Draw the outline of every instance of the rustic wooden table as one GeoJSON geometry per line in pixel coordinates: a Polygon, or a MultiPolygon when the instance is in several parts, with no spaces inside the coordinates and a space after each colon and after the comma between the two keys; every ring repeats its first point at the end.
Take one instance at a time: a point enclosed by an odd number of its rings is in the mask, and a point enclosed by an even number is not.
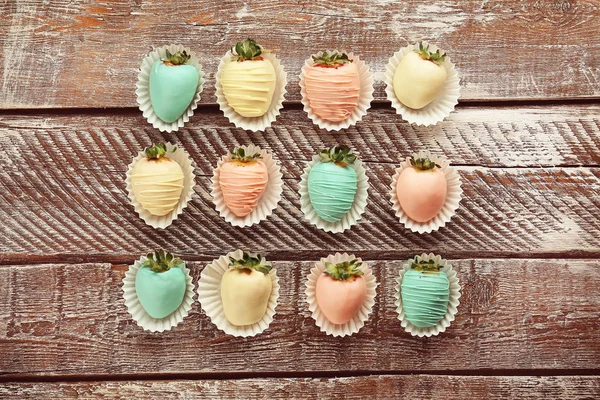
{"type": "Polygon", "coordinates": [[[439,398],[448,399],[499,398],[599,399],[600,391],[600,2],[593,0],[366,1],[301,1],[5,0],[0,2],[0,147],[0,397],[24,399],[85,397],[120,398],[439,398]],[[123,303],[121,281],[129,264],[141,255],[161,246],[189,260],[195,281],[208,261],[237,248],[264,252],[280,271],[282,295],[275,320],[264,334],[248,339],[231,338],[216,329],[195,303],[188,318],[167,334],[146,333],[132,320],[123,303]],[[233,43],[250,35],[278,53],[288,73],[287,102],[278,122],[264,132],[250,133],[231,126],[215,104],[214,76],[219,59],[233,43]],[[428,129],[403,122],[387,102],[381,77],[387,60],[397,49],[424,38],[447,50],[461,72],[462,102],[448,120],[428,129]],[[299,103],[298,77],[303,60],[317,50],[336,47],[358,52],[377,74],[374,106],[362,122],[342,133],[332,134],[314,127],[299,103]],[[338,142],[359,149],[370,177],[370,201],[362,222],[343,234],[327,234],[304,221],[298,195],[300,174],[315,151],[338,142]],[[324,335],[316,327],[305,304],[304,281],[312,262],[335,251],[348,251],[370,261],[380,285],[373,315],[359,334],[342,339],[324,335]],[[181,42],[199,53],[208,77],[200,107],[188,125],[175,134],[161,134],[146,122],[137,108],[134,92],[140,60],[155,46],[181,42]],[[254,143],[270,151],[281,161],[285,181],[284,196],[272,218],[252,228],[234,228],[217,215],[209,193],[210,177],[219,157],[237,145],[254,143]],[[461,173],[464,191],[461,208],[448,226],[430,235],[411,234],[395,219],[387,194],[393,170],[404,157],[425,148],[448,157],[461,173]],[[182,145],[198,164],[196,197],[175,224],[163,232],[145,225],[128,202],[123,175],[134,154],[153,142],[167,140],[182,145]],[[453,261],[464,289],[457,319],[446,332],[430,339],[413,338],[401,328],[394,306],[395,278],[404,259],[422,252],[436,252],[453,261]]]}

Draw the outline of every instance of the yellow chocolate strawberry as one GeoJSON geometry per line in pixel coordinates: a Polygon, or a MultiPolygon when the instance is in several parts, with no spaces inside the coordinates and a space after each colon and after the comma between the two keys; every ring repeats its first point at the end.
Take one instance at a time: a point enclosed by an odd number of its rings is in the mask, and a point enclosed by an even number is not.
{"type": "Polygon", "coordinates": [[[227,103],[239,114],[244,117],[259,117],[265,114],[271,105],[276,84],[276,75],[274,67],[271,62],[262,57],[263,49],[252,38],[236,44],[232,51],[232,58],[224,65],[220,81],[227,103]]]}
{"type": "Polygon", "coordinates": [[[144,209],[156,216],[162,216],[167,214],[174,210],[178,203],[184,187],[183,183],[184,175],[181,167],[177,162],[166,156],[167,150],[165,143],[159,143],[145,150],[146,158],[143,158],[136,162],[131,173],[131,182],[134,196],[144,209]]]}

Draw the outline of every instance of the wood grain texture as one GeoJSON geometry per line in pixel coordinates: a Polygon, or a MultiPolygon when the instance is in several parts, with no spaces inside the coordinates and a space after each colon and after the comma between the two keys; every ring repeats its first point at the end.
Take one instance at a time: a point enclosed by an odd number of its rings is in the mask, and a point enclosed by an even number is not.
{"type": "Polygon", "coordinates": [[[454,0],[436,4],[425,1],[353,0],[341,2],[333,0],[315,2],[276,0],[248,2],[229,0],[163,2],[159,0],[102,0],[91,3],[84,0],[59,0],[48,2],[33,0],[17,0],[0,2],[0,45],[3,49],[0,53],[0,108],[103,107],[137,107],[134,93],[139,65],[144,55],[155,46],[181,42],[198,52],[209,78],[201,102],[215,104],[214,77],[219,59],[236,41],[252,36],[279,55],[288,73],[288,101],[299,101],[298,75],[305,58],[320,49],[335,48],[357,52],[377,74],[375,100],[386,99],[381,77],[388,59],[400,47],[425,39],[437,43],[450,54],[460,70],[463,100],[573,98],[597,98],[600,94],[600,44],[597,39],[600,34],[600,6],[593,0],[527,1],[494,1],[454,0]]]}
{"type": "MultiPolygon", "coordinates": [[[[600,350],[600,264],[597,260],[453,260],[463,290],[457,318],[446,332],[436,337],[420,339],[411,337],[400,325],[395,309],[395,281],[403,261],[370,262],[379,285],[373,314],[361,331],[349,338],[334,338],[321,333],[310,316],[306,303],[305,281],[312,262],[275,262],[281,286],[277,313],[269,329],[254,338],[242,339],[230,337],[217,330],[195,302],[188,318],[167,334],[145,333],[131,318],[123,304],[121,282],[127,266],[99,264],[13,266],[0,268],[0,363],[0,373],[4,379],[40,375],[75,376],[107,375],[196,374],[242,373],[253,374],[264,373],[345,371],[410,372],[497,370],[545,370],[550,376],[553,370],[597,370],[600,350]]],[[[189,266],[195,283],[205,263],[191,262],[189,266]]]]}
{"type": "Polygon", "coordinates": [[[7,115],[0,118],[0,143],[6,155],[0,159],[0,217],[5,223],[0,235],[0,249],[4,262],[35,262],[24,255],[47,256],[71,254],[65,261],[92,260],[129,261],[155,247],[164,247],[181,255],[206,259],[239,247],[264,252],[280,259],[290,256],[274,253],[325,254],[332,250],[352,249],[357,252],[385,252],[407,256],[423,250],[433,250],[464,258],[471,254],[497,256],[568,252],[571,256],[594,255],[600,250],[600,203],[597,194],[600,189],[600,169],[593,167],[574,168],[566,167],[528,168],[518,166],[559,165],[598,165],[600,141],[596,105],[582,108],[535,108],[524,111],[518,120],[513,117],[514,108],[487,109],[487,121],[468,124],[464,119],[484,111],[468,108],[433,132],[420,131],[397,121],[387,108],[373,115],[374,122],[365,123],[343,135],[324,134],[305,122],[299,110],[284,112],[284,123],[264,133],[250,133],[226,127],[222,116],[205,112],[206,123],[171,135],[161,135],[141,123],[139,116],[59,116],[7,115]],[[357,148],[366,161],[370,186],[369,203],[363,221],[346,233],[335,235],[320,231],[305,221],[299,206],[299,178],[308,161],[322,146],[334,144],[336,140],[357,148]],[[461,207],[449,226],[429,235],[410,234],[394,217],[388,194],[394,168],[405,157],[425,144],[463,166],[457,167],[463,180],[464,196],[461,207]],[[128,203],[123,175],[133,156],[145,146],[157,140],[171,140],[183,146],[198,164],[196,196],[182,216],[166,231],[155,230],[145,225],[128,203]],[[285,181],[283,198],[273,217],[252,228],[232,228],[215,211],[209,191],[212,170],[220,156],[236,145],[254,143],[270,150],[281,163],[285,181]],[[553,111],[565,115],[552,121],[553,111]]]}
{"type": "Polygon", "coordinates": [[[65,399],[84,398],[120,399],[124,398],[147,399],[230,399],[234,398],[255,399],[366,399],[393,399],[408,398],[416,400],[438,398],[449,400],[482,399],[512,399],[535,400],[547,399],[560,400],[591,400],[600,396],[600,376],[571,377],[504,377],[411,375],[407,376],[380,376],[345,378],[248,379],[217,381],[212,380],[200,381],[132,381],[41,383],[10,383],[0,387],[0,394],[3,398],[24,400],[48,397],[65,399]]]}

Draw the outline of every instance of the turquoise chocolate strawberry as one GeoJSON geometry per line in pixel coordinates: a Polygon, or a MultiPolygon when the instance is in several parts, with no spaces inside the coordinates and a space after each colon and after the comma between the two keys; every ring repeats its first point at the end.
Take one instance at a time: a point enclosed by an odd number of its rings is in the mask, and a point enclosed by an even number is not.
{"type": "Polygon", "coordinates": [[[183,114],[190,104],[195,96],[199,78],[199,72],[191,65],[186,64],[190,57],[185,51],[172,54],[167,50],[165,59],[158,60],[153,64],[150,75],[149,82],[150,98],[154,112],[163,121],[169,123],[176,121],[183,114]]]}
{"type": "Polygon", "coordinates": [[[357,190],[358,180],[357,174],[352,165],[356,159],[356,155],[352,154],[350,148],[345,146],[337,146],[329,149],[322,150],[320,153],[320,161],[311,168],[308,177],[308,190],[310,201],[317,215],[324,220],[330,222],[336,222],[342,219],[352,207],[357,190]]]}
{"type": "Polygon", "coordinates": [[[428,261],[422,260],[411,264],[411,269],[406,272],[403,277],[401,287],[401,291],[402,305],[406,319],[413,325],[420,328],[435,326],[447,313],[450,292],[448,279],[446,273],[440,270],[441,266],[432,260],[428,261]]]}
{"type": "Polygon", "coordinates": [[[135,280],[135,288],[139,301],[146,312],[152,317],[158,319],[166,317],[172,313],[182,304],[186,290],[186,277],[184,272],[181,267],[185,264],[181,259],[173,257],[173,255],[162,250],[158,250],[153,253],[148,254],[147,258],[137,272],[135,280]]]}

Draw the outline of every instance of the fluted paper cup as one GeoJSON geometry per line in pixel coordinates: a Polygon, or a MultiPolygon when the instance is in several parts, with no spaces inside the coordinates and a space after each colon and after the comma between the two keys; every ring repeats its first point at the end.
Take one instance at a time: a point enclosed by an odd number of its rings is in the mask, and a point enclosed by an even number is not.
{"type": "Polygon", "coordinates": [[[443,206],[439,213],[433,218],[426,222],[418,222],[408,217],[401,207],[396,191],[398,179],[403,170],[407,168],[411,168],[410,157],[406,158],[395,171],[390,188],[390,200],[396,216],[405,227],[416,233],[430,233],[437,230],[447,224],[455,214],[461,200],[462,192],[460,176],[456,170],[450,166],[449,161],[440,156],[433,155],[428,151],[420,151],[413,154],[414,159],[427,157],[432,161],[439,165],[446,178],[447,184],[447,195],[443,206]]]}
{"type": "MultiPolygon", "coordinates": [[[[272,281],[272,289],[266,312],[261,320],[253,324],[241,326],[237,326],[230,323],[224,314],[221,296],[221,281],[225,272],[229,269],[230,256],[240,260],[243,256],[242,250],[236,250],[218,258],[205,267],[198,282],[198,299],[205,313],[218,328],[227,334],[238,337],[250,337],[261,333],[268,328],[274,317],[279,296],[279,279],[276,273],[276,269],[271,269],[269,275],[272,281]]],[[[263,259],[263,263],[270,264],[263,259]]]]}
{"type": "Polygon", "coordinates": [[[329,321],[322,312],[319,307],[316,298],[316,284],[319,277],[326,269],[325,263],[330,262],[336,264],[346,261],[350,261],[356,259],[363,261],[353,255],[336,253],[320,260],[311,270],[307,280],[305,293],[307,297],[307,301],[311,315],[322,332],[335,337],[342,337],[351,335],[358,332],[364,325],[368,319],[372,311],[376,295],[376,289],[378,285],[370,267],[364,264],[359,267],[364,273],[363,277],[365,280],[367,291],[366,297],[359,311],[354,315],[352,319],[344,324],[335,324],[329,321]]]}
{"type": "MultiPolygon", "coordinates": [[[[393,86],[393,78],[399,63],[406,54],[419,48],[419,43],[403,47],[390,58],[385,70],[384,81],[386,84],[386,92],[388,100],[390,100],[397,113],[401,115],[404,120],[413,124],[427,126],[434,125],[449,116],[457,104],[460,94],[460,85],[458,73],[453,63],[451,62],[450,57],[446,56],[443,66],[446,70],[447,76],[445,84],[440,94],[428,105],[420,109],[413,109],[406,106],[399,101],[395,94],[393,86]]],[[[438,47],[423,40],[423,46],[429,46],[430,51],[437,51],[438,47]]]]}
{"type": "MultiPolygon", "coordinates": [[[[311,161],[302,174],[300,184],[300,195],[301,209],[305,217],[310,223],[327,232],[337,233],[342,232],[354,225],[361,219],[367,205],[368,193],[368,178],[361,161],[357,158],[355,162],[350,165],[355,169],[358,178],[357,189],[352,207],[343,217],[340,221],[334,222],[330,222],[323,219],[318,216],[311,203],[308,188],[308,176],[312,167],[320,161],[320,157],[318,154],[313,156],[311,161]]],[[[358,158],[358,152],[353,152],[358,158]]]]}
{"type": "Polygon", "coordinates": [[[178,203],[172,212],[163,216],[155,216],[143,208],[141,203],[135,197],[131,180],[131,176],[134,164],[146,156],[144,151],[139,152],[128,167],[126,174],[126,188],[128,193],[128,197],[135,210],[144,221],[148,225],[152,226],[153,228],[164,229],[171,225],[183,211],[191,200],[194,194],[195,178],[194,171],[195,167],[195,163],[184,149],[178,146],[174,153],[172,151],[175,146],[170,143],[165,143],[167,148],[167,156],[180,165],[184,174],[183,189],[178,203]]]}
{"type": "Polygon", "coordinates": [[[219,64],[216,79],[216,92],[217,102],[220,108],[228,119],[231,122],[237,127],[251,131],[262,131],[271,126],[272,122],[274,122],[279,114],[285,99],[287,80],[287,76],[279,60],[273,53],[266,51],[261,54],[264,59],[270,61],[273,65],[276,75],[276,84],[271,105],[265,114],[259,117],[244,117],[237,113],[228,103],[223,91],[221,80],[223,69],[226,63],[231,62],[231,50],[229,50],[222,58],[219,64]]]}
{"type": "MultiPolygon", "coordinates": [[[[299,84],[301,88],[302,102],[305,111],[313,122],[321,128],[331,131],[335,131],[347,128],[354,125],[366,115],[373,99],[373,92],[374,76],[367,64],[356,55],[352,53],[347,53],[348,56],[358,68],[361,86],[360,88],[358,105],[354,109],[351,115],[343,121],[339,122],[334,122],[323,119],[316,114],[314,112],[306,93],[305,75],[305,71],[314,64],[312,56],[307,59],[301,71],[299,84]]],[[[332,50],[327,50],[329,54],[336,53],[345,53],[344,51],[332,50]]],[[[321,51],[314,56],[320,56],[324,53],[321,51]]]]}
{"type": "Polygon", "coordinates": [[[188,315],[194,301],[194,284],[184,261],[182,268],[186,278],[186,291],[181,305],[172,313],[165,318],[157,319],[150,316],[144,309],[139,301],[135,288],[135,281],[138,270],[142,267],[143,262],[148,259],[143,255],[139,260],[137,260],[128,269],[123,280],[123,298],[128,311],[139,326],[146,330],[153,332],[161,332],[168,331],[179,324],[188,315]]]}
{"type": "Polygon", "coordinates": [[[139,107],[147,121],[162,132],[171,132],[176,131],[187,123],[197,107],[200,100],[204,82],[204,72],[198,58],[194,53],[184,46],[171,44],[163,47],[157,48],[151,52],[143,59],[138,76],[138,80],[136,86],[136,96],[139,107]],[[172,55],[180,51],[184,51],[192,57],[185,63],[192,66],[198,71],[199,77],[195,95],[185,112],[175,121],[170,123],[162,120],[157,116],[153,109],[150,97],[149,82],[151,70],[154,63],[159,60],[166,58],[166,52],[167,48],[172,55]]]}
{"type": "Polygon", "coordinates": [[[452,265],[438,255],[424,253],[409,260],[405,263],[400,271],[399,276],[396,280],[397,284],[395,294],[398,318],[401,322],[401,326],[409,333],[413,336],[426,337],[436,336],[447,329],[455,318],[459,304],[459,299],[461,295],[459,282],[456,271],[453,270],[452,265]],[[409,270],[412,263],[422,261],[420,260],[428,261],[433,260],[440,265],[443,266],[440,270],[446,273],[449,283],[449,287],[450,291],[447,311],[444,317],[435,326],[424,328],[416,327],[406,319],[402,305],[401,286],[404,274],[409,270]]]}
{"type": "Polygon", "coordinates": [[[245,149],[245,154],[253,154],[260,153],[262,156],[261,160],[267,168],[268,174],[268,181],[265,190],[258,203],[256,208],[249,214],[243,217],[236,216],[229,208],[225,202],[220,184],[220,169],[223,164],[231,160],[230,154],[222,156],[213,173],[211,188],[211,193],[216,209],[223,218],[233,226],[246,227],[260,222],[270,216],[276,208],[281,198],[283,187],[282,175],[279,164],[266,150],[262,150],[258,146],[252,145],[237,147],[245,149]]]}

